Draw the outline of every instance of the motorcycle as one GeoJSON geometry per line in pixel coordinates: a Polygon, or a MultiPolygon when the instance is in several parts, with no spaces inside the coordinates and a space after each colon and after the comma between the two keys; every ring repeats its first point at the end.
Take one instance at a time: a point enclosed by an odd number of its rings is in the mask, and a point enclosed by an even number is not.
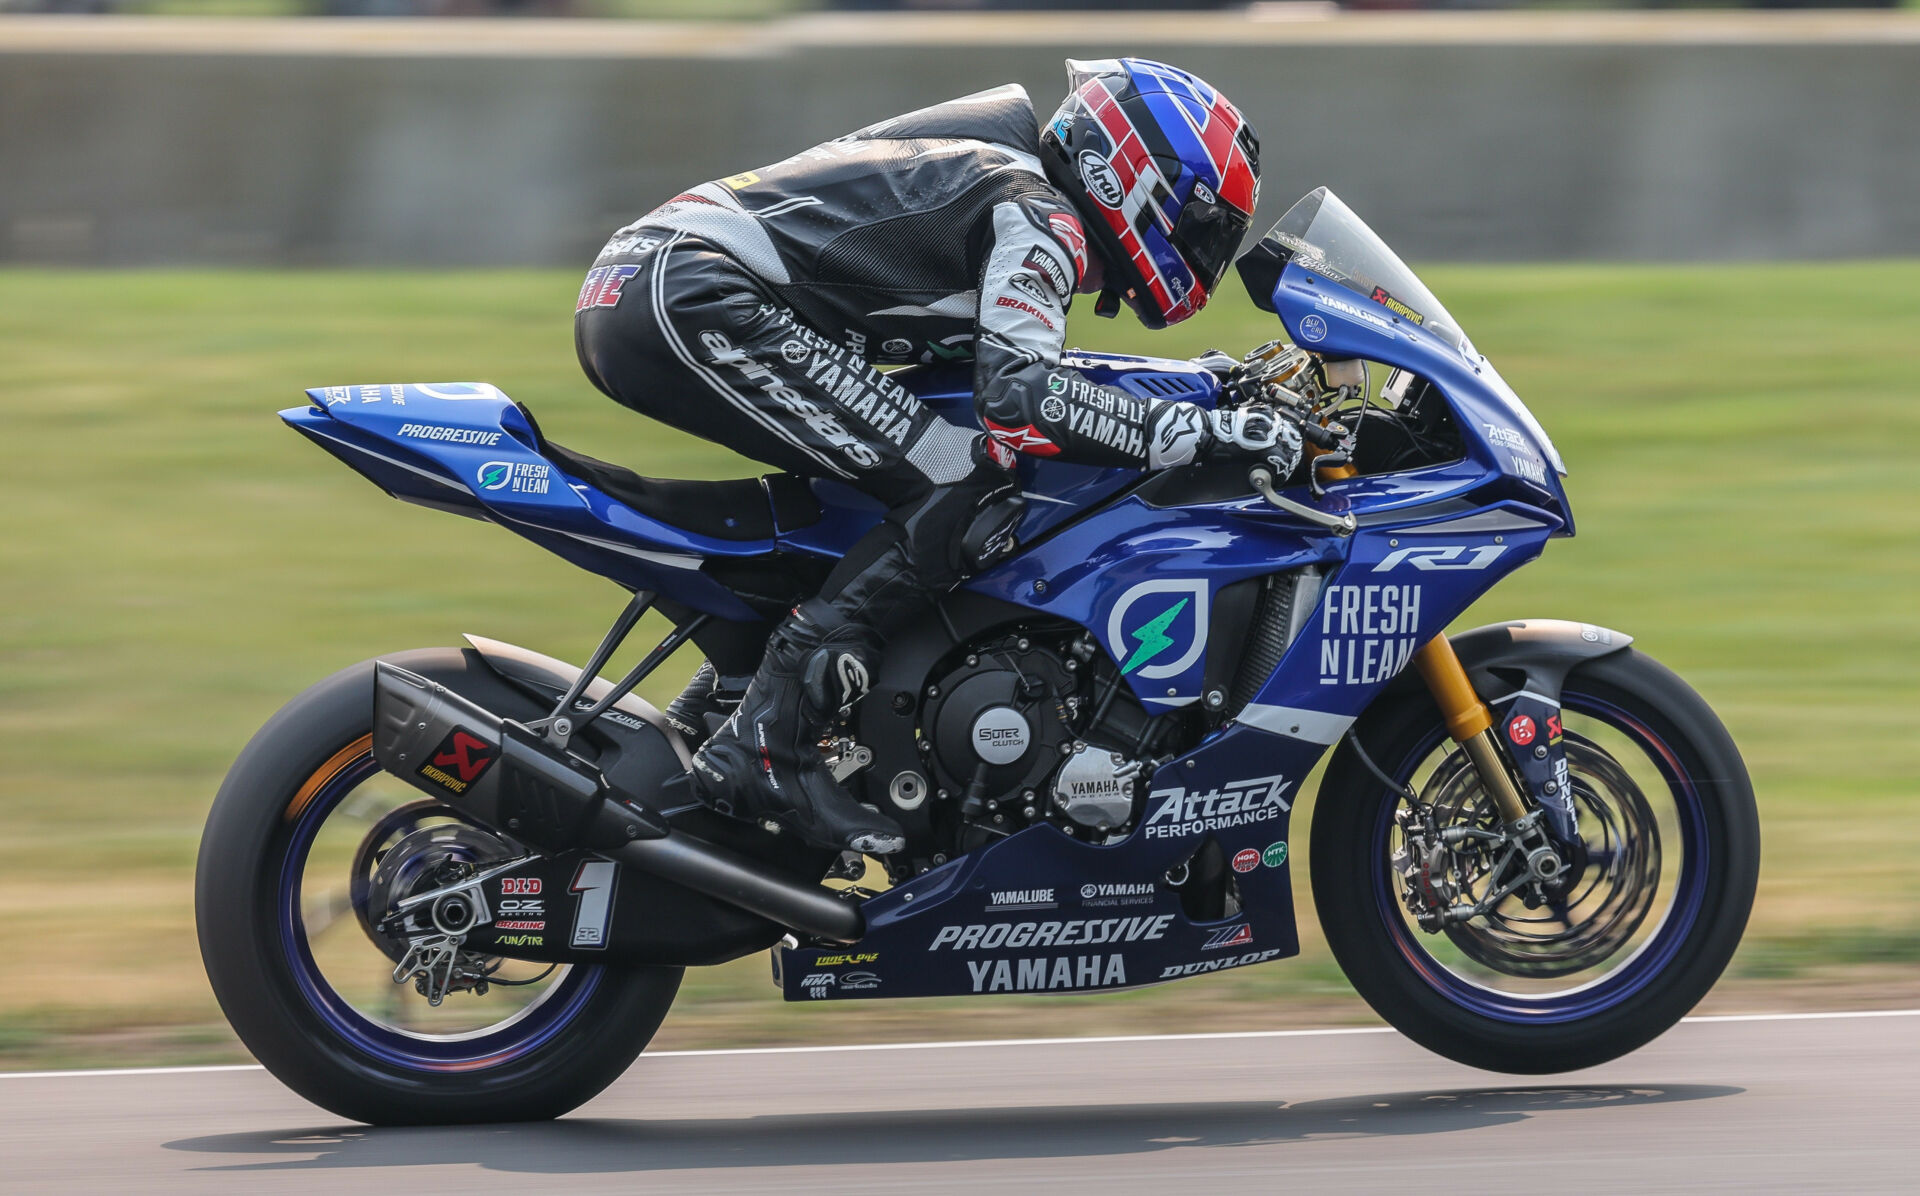
{"type": "MultiPolygon", "coordinates": [[[[345,669],[290,702],[244,748],[217,796],[198,858],[198,939],[215,994],[242,1041],[281,1081],[335,1114],[377,1124],[547,1119],[575,1107],[616,1078],[653,1038],[687,969],[770,949],[777,989],[796,1001],[1123,990],[1295,956],[1290,817],[1308,774],[1331,748],[1311,824],[1312,894],[1332,954],[1362,997],[1392,1026],[1443,1056],[1492,1071],[1547,1074],[1600,1064],[1650,1042],[1701,1000],[1738,946],[1755,890],[1760,832],[1738,748],[1707,703],[1620,630],[1533,618],[1444,634],[1470,602],[1574,528],[1559,456],[1543,428],[1420,279],[1340,200],[1323,188],[1302,199],[1237,264],[1250,293],[1290,334],[1228,367],[1086,353],[1070,364],[1132,394],[1212,405],[1260,399],[1299,423],[1310,449],[1293,476],[1228,464],[1141,474],[1023,457],[1019,548],[889,645],[868,694],[820,746],[836,777],[906,828],[906,850],[877,861],[815,848],[700,806],[688,790],[689,743],[633,689],[680,645],[756,645],[881,513],[875,502],[836,482],[785,475],[712,482],[649,479],[547,441],[527,409],[485,383],[319,387],[281,419],[398,499],[500,524],[632,593],[584,668],[492,639],[394,654],[345,669]],[[673,629],[617,682],[598,675],[648,609],[673,629]]],[[[974,423],[966,371],[930,361],[893,375],[951,421],[974,423]]]]}

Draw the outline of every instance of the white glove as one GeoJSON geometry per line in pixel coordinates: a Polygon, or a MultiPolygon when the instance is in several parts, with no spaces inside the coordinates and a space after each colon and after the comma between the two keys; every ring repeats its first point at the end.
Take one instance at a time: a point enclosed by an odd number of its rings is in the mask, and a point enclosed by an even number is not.
{"type": "Polygon", "coordinates": [[[1202,448],[1201,458],[1212,461],[1265,459],[1271,463],[1277,476],[1285,477],[1297,466],[1302,452],[1302,438],[1298,428],[1271,408],[1260,404],[1245,405],[1205,413],[1210,442],[1202,448]]]}

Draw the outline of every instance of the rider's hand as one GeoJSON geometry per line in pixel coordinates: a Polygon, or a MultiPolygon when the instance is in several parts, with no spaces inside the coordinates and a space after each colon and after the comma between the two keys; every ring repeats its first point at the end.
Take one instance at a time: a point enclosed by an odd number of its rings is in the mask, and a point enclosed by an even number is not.
{"type": "Polygon", "coordinates": [[[1296,424],[1264,404],[1250,403],[1233,408],[1214,410],[1205,414],[1208,437],[1200,455],[1208,461],[1251,461],[1265,459],[1271,464],[1277,476],[1285,478],[1298,465],[1302,450],[1302,436],[1296,424]]]}

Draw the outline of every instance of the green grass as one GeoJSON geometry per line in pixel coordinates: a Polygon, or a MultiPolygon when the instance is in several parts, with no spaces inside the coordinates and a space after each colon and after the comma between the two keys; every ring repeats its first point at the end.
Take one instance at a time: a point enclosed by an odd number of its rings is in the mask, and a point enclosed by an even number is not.
{"type": "MultiPolygon", "coordinates": [[[[572,360],[569,315],[576,273],[103,273],[0,271],[0,404],[7,449],[0,490],[0,894],[9,915],[0,927],[0,1059],[202,1057],[215,1013],[192,938],[191,873],[200,825],[225,766],[270,711],[315,679],[354,660],[476,631],[579,660],[622,595],[502,530],[395,503],[281,426],[272,413],[312,384],[486,378],[532,406],[554,438],[657,475],[730,476],[757,470],[725,452],[643,421],[592,392],[572,360]]],[[[1920,263],[1812,266],[1435,268],[1429,280],[1549,428],[1567,460],[1580,532],[1481,602],[1464,624],[1521,616],[1571,617],[1615,626],[1684,675],[1720,710],[1745,752],[1759,792],[1767,839],[1761,897],[1741,975],[1775,978],[1817,966],[1916,962],[1915,801],[1920,510],[1912,468],[1920,456],[1920,263]]],[[[1305,912],[1306,960],[1139,993],[1077,1000],[874,1003],[825,1010],[777,1006],[758,958],[694,978],[668,1032],[681,1042],[1269,1023],[1356,1014],[1305,912]]],[[[1235,295],[1189,326],[1156,336],[1082,316],[1073,330],[1090,347],[1188,354],[1214,344],[1238,351],[1274,336],[1277,325],[1235,295]]],[[[690,663],[645,687],[656,701],[674,692],[690,663]]]]}
{"type": "MultiPolygon", "coordinates": [[[[763,20],[810,11],[818,5],[807,0],[577,0],[557,15],[578,17],[653,20],[763,20]]],[[[171,17],[232,17],[273,18],[326,15],[320,0],[121,0],[116,9],[121,13],[171,17]]]]}

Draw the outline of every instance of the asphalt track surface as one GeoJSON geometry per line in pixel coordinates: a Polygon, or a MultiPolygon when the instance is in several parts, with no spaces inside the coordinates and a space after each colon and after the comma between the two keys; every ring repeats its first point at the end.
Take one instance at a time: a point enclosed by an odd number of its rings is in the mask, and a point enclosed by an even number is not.
{"type": "Polygon", "coordinates": [[[1443,1062],[1389,1031],[1318,1031],[1236,1035],[646,1055],[605,1094],[559,1122],[455,1129],[377,1130],[339,1123],[254,1068],[0,1075],[0,1190],[79,1192],[914,1192],[1424,1192],[1913,1191],[1920,1187],[1920,1012],[1691,1020],[1629,1058],[1568,1076],[1514,1079],[1443,1062]]]}

